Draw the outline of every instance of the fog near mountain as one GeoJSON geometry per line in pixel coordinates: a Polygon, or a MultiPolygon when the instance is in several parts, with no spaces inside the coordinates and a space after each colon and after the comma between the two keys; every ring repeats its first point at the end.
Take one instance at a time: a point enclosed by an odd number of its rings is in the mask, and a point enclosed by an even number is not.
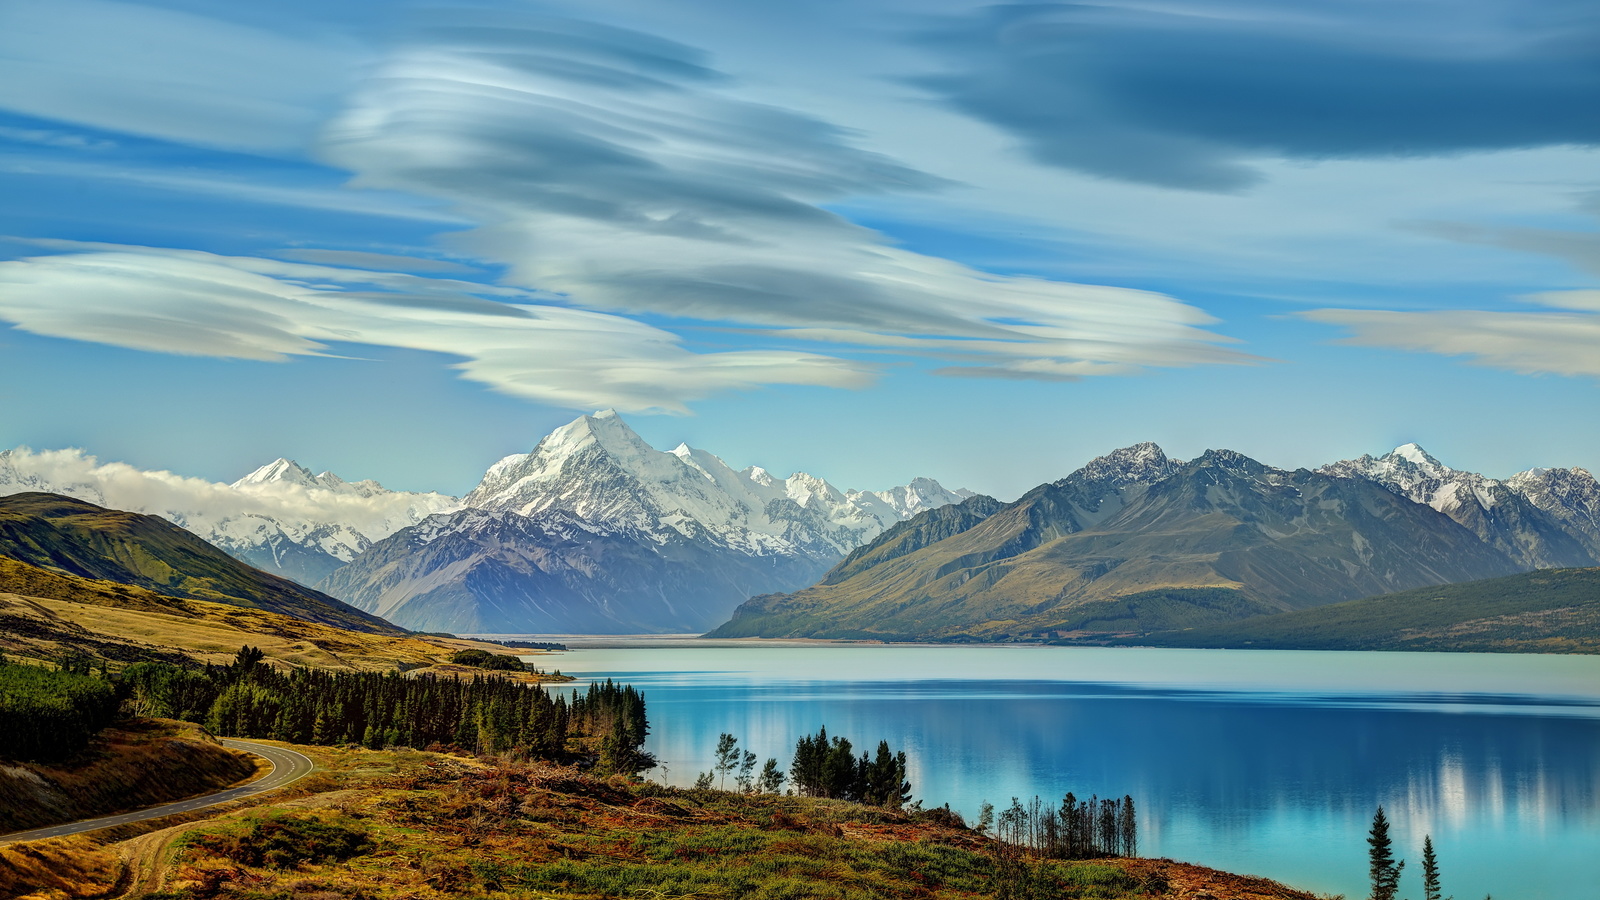
{"type": "Polygon", "coordinates": [[[104,463],[81,449],[37,451],[26,447],[0,452],[0,496],[31,491],[56,493],[111,508],[158,516],[184,528],[244,562],[310,586],[375,542],[431,514],[459,507],[458,499],[440,494],[389,491],[374,481],[346,482],[331,473],[314,474],[290,460],[279,459],[228,485],[162,471],[145,471],[121,462],[104,463]]]}

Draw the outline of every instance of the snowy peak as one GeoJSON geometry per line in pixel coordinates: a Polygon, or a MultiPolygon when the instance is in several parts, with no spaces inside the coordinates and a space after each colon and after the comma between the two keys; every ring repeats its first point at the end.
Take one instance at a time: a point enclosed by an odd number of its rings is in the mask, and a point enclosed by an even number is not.
{"type": "Polygon", "coordinates": [[[1439,472],[1448,472],[1453,471],[1426,452],[1419,444],[1412,442],[1401,445],[1386,455],[1382,459],[1395,461],[1402,460],[1430,471],[1439,472]]]}
{"type": "Polygon", "coordinates": [[[591,447],[598,447],[606,452],[624,457],[632,457],[655,452],[614,410],[606,409],[590,415],[581,416],[570,423],[557,429],[541,441],[534,451],[534,455],[569,456],[591,447]]]}
{"type": "Polygon", "coordinates": [[[1177,471],[1182,462],[1168,457],[1159,446],[1151,442],[1144,442],[1119,449],[1093,460],[1070,475],[1067,480],[1078,483],[1099,483],[1119,487],[1132,484],[1147,484],[1162,480],[1177,471]]]}
{"type": "Polygon", "coordinates": [[[780,480],[758,465],[736,471],[715,454],[681,443],[670,451],[655,451],[613,411],[580,417],[550,433],[529,453],[506,458],[495,464],[463,502],[467,507],[536,516],[559,510],[604,527],[650,536],[660,544],[683,536],[758,555],[839,556],[909,515],[962,498],[928,479],[880,493],[841,490],[821,478],[801,472],[780,480]]]}
{"type": "Polygon", "coordinates": [[[1378,483],[1395,493],[1449,514],[1466,504],[1489,510],[1502,501],[1505,490],[1501,483],[1477,474],[1456,470],[1440,462],[1415,443],[1407,443],[1380,457],[1365,455],[1356,459],[1331,463],[1317,470],[1320,474],[1358,478],[1378,483]]]}
{"type": "Polygon", "coordinates": [[[1590,492],[1578,470],[1534,469],[1501,482],[1477,473],[1452,469],[1410,442],[1381,457],[1364,456],[1330,464],[1318,470],[1321,474],[1368,480],[1417,503],[1432,507],[1528,567],[1587,565],[1600,558],[1600,518],[1584,511],[1600,507],[1600,484],[1590,492]]]}
{"type": "Polygon", "coordinates": [[[318,486],[317,479],[310,470],[289,459],[280,457],[272,462],[255,470],[232,484],[234,488],[244,488],[252,486],[270,484],[292,484],[308,487],[318,486]]]}

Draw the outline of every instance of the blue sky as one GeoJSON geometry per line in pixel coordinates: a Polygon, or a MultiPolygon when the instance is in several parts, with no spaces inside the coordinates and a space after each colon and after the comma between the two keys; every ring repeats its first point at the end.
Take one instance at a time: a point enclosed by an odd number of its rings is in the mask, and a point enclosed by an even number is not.
{"type": "Polygon", "coordinates": [[[1417,440],[1448,464],[1501,476],[1536,465],[1600,467],[1600,17],[1578,2],[1232,2],[987,5],[941,0],[757,4],[702,0],[414,5],[368,2],[0,0],[0,324],[0,446],[83,447],[105,459],[227,481],[276,456],[401,488],[465,492],[486,466],[581,412],[613,406],[658,447],[686,440],[739,464],[815,472],[847,487],[880,488],[923,474],[1008,498],[1119,445],[1153,439],[1181,458],[1225,446],[1280,466],[1312,465],[1417,440]]]}

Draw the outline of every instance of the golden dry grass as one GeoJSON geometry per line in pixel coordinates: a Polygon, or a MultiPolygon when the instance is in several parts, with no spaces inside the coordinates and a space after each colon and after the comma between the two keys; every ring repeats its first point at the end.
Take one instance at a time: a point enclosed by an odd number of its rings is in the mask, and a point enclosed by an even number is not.
{"type": "MultiPolygon", "coordinates": [[[[505,653],[505,647],[472,640],[407,636],[400,637],[354,632],[285,615],[202,600],[167,597],[140,588],[57,573],[0,556],[0,651],[23,657],[55,658],[68,649],[117,662],[178,656],[215,664],[230,663],[242,644],[260,647],[269,662],[279,665],[353,671],[431,670],[443,674],[479,674],[481,670],[449,669],[449,657],[463,648],[505,653]]],[[[553,680],[529,674],[522,681],[553,680]]],[[[518,651],[520,656],[539,651],[518,651]]]]}
{"type": "Polygon", "coordinates": [[[108,815],[221,790],[257,774],[258,758],[222,747],[215,738],[195,724],[159,719],[130,720],[101,732],[85,752],[64,764],[0,763],[0,834],[108,815]]]}
{"type": "Polygon", "coordinates": [[[113,891],[123,870],[116,853],[98,845],[87,836],[71,837],[0,846],[0,897],[33,900],[64,900],[68,898],[89,898],[105,896],[113,891]]]}

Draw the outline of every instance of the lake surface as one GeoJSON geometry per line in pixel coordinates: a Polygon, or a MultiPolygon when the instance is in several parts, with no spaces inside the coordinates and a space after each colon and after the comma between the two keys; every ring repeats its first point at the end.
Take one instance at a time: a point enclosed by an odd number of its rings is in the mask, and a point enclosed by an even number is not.
{"type": "Polygon", "coordinates": [[[710,767],[718,734],[732,732],[744,747],[787,766],[795,740],[823,725],[868,751],[882,738],[910,756],[914,794],[928,805],[949,804],[973,820],[985,799],[1002,809],[1014,796],[1058,802],[1065,792],[1133,797],[1140,814],[1140,851],[1273,878],[1304,889],[1366,897],[1366,831],[1378,803],[1387,809],[1398,854],[1410,861],[1402,878],[1402,896],[1420,897],[1420,855],[1424,833],[1433,835],[1446,892],[1462,900],[1590,900],[1600,896],[1600,658],[1508,655],[872,645],[796,645],[652,639],[610,639],[539,662],[585,679],[612,677],[644,690],[653,731],[648,746],[668,767],[650,776],[684,786],[710,767]]]}

